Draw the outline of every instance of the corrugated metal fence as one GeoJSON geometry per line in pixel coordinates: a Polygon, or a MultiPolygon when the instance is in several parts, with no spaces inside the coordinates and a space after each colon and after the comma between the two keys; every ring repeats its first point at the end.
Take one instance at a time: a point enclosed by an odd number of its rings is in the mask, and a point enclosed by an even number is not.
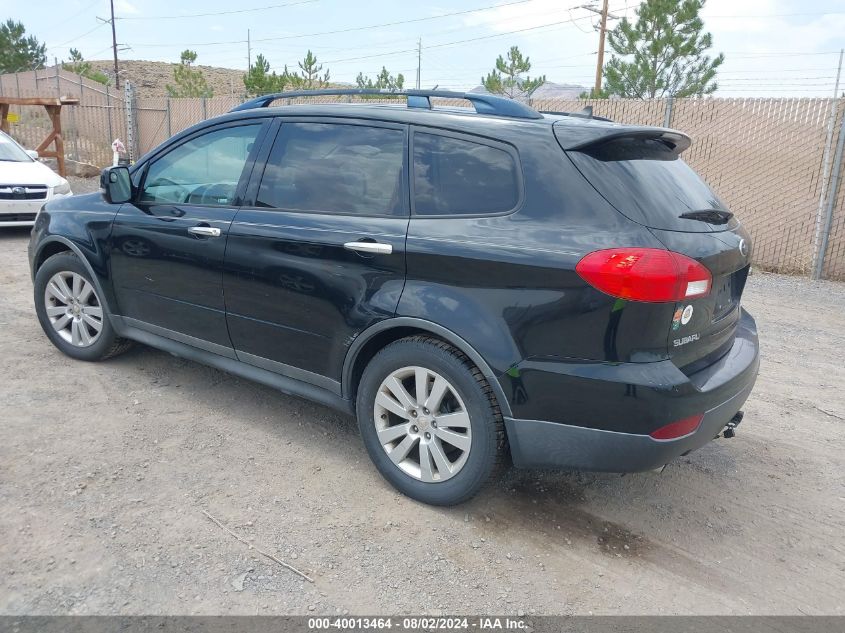
{"type": "MultiPolygon", "coordinates": [[[[836,165],[836,149],[845,114],[845,99],[802,98],[786,99],[730,99],[708,98],[667,100],[535,100],[532,104],[537,110],[572,112],[591,104],[595,113],[619,122],[674,127],[690,135],[694,142],[684,156],[747,226],[754,240],[754,261],[757,266],[779,272],[809,275],[820,261],[823,236],[828,234],[821,273],[823,278],[845,280],[845,176],[842,164],[836,165]],[[840,171],[839,183],[834,192],[834,167],[840,171]],[[831,198],[833,202],[831,220],[827,221],[831,198]]],[[[195,98],[136,98],[127,90],[116,91],[64,71],[52,69],[0,76],[0,96],[70,95],[80,97],[80,105],[62,109],[68,158],[105,166],[111,160],[111,140],[119,137],[131,147],[133,158],[141,155],[176,133],[204,119],[224,113],[243,100],[235,97],[195,98]]],[[[11,125],[14,136],[32,148],[48,133],[49,121],[41,108],[11,109],[21,119],[11,125]]],[[[339,101],[333,96],[322,101],[339,101]]]]}

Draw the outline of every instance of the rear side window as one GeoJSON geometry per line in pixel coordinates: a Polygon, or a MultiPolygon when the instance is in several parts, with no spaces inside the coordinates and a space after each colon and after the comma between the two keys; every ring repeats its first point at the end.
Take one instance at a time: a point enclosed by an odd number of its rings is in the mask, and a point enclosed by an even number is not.
{"type": "Polygon", "coordinates": [[[451,137],[419,132],[415,132],[413,144],[414,196],[414,212],[418,215],[458,215],[491,214],[511,211],[516,207],[520,197],[520,184],[515,157],[508,151],[487,144],[451,137]]]}
{"type": "Polygon", "coordinates": [[[679,156],[673,148],[660,139],[623,138],[568,153],[576,166],[598,191],[618,210],[635,221],[652,228],[696,232],[721,231],[735,226],[736,222],[718,225],[698,220],[680,218],[683,213],[707,210],[727,210],[726,206],[708,186],[679,156]]]}
{"type": "Polygon", "coordinates": [[[267,162],[256,200],[256,206],[289,210],[364,215],[391,215],[404,213],[403,194],[403,174],[405,135],[404,130],[376,127],[328,123],[283,123],[267,162]]]}

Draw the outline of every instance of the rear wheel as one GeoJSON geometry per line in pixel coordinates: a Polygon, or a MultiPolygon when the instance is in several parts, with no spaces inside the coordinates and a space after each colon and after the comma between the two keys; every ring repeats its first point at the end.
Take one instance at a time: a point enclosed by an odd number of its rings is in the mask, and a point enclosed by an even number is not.
{"type": "Polygon", "coordinates": [[[34,297],[37,316],[44,332],[57,348],[67,355],[80,360],[92,361],[103,360],[123,352],[130,346],[130,342],[117,336],[109,320],[106,307],[82,262],[73,253],[60,253],[47,259],[37,272],[34,284],[34,297]]]}
{"type": "Polygon", "coordinates": [[[438,505],[452,505],[470,499],[491,476],[502,454],[504,434],[501,415],[490,387],[480,372],[462,353],[440,340],[427,337],[413,337],[392,343],[374,357],[365,370],[359,387],[357,405],[359,427],[366,447],[376,467],[389,482],[406,495],[423,502],[438,505]]]}

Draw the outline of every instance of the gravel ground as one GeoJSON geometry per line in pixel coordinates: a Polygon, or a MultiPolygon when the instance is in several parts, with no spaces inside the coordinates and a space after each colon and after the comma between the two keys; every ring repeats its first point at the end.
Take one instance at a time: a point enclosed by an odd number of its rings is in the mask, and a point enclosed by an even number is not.
{"type": "Polygon", "coordinates": [[[845,286],[759,273],[751,277],[744,302],[758,320],[762,341],[762,371],[736,439],[716,441],[658,473],[628,475],[510,471],[471,502],[454,509],[429,508],[397,495],[371,467],[352,420],[319,406],[143,346],[102,365],[75,362],[59,353],[44,336],[34,318],[26,256],[27,230],[0,233],[0,359],[0,536],[0,614],[89,614],[508,613],[517,614],[843,614],[845,574],[845,396],[841,350],[845,344],[845,286]],[[258,553],[262,548],[311,575],[313,585],[258,553]],[[207,518],[206,510],[255,548],[247,547],[207,518]]]}
{"type": "Polygon", "coordinates": [[[82,194],[96,192],[99,188],[99,180],[96,178],[84,178],[69,176],[68,179],[74,194],[82,194]]]}

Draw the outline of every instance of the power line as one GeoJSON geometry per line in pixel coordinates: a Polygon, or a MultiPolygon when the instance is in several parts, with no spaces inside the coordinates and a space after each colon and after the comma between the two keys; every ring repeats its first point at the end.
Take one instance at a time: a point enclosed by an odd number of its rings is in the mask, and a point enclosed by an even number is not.
{"type": "Polygon", "coordinates": [[[144,16],[119,16],[115,19],[122,20],[151,20],[174,19],[180,19],[206,17],[228,15],[262,11],[318,2],[318,0],[300,0],[283,4],[270,5],[262,7],[224,11],[203,13],[172,15],[144,16]]]}
{"type": "Polygon", "coordinates": [[[514,30],[491,35],[483,36],[450,42],[436,44],[425,47],[427,49],[445,47],[465,43],[489,39],[541,29],[564,25],[572,23],[578,20],[588,19],[593,16],[583,16],[579,17],[557,22],[514,30]]]}
{"type": "Polygon", "coordinates": [[[50,48],[51,50],[55,50],[61,48],[82,38],[92,33],[106,24],[104,23],[99,23],[93,28],[78,36],[50,48]]]}
{"type": "Polygon", "coordinates": [[[729,70],[723,70],[720,68],[717,73],[720,76],[728,74],[763,73],[801,72],[828,71],[834,70],[830,67],[822,67],[818,68],[790,68],[768,69],[729,70]]]}
{"type": "Polygon", "coordinates": [[[843,11],[827,11],[825,12],[808,12],[792,13],[770,14],[761,13],[747,14],[719,15],[706,15],[702,16],[704,20],[715,18],[721,19],[724,18],[770,18],[789,17],[812,16],[840,15],[845,14],[843,11]]]}
{"type": "MultiPolygon", "coordinates": [[[[577,20],[586,19],[592,16],[583,16],[576,18],[572,18],[567,20],[509,31],[483,36],[430,45],[423,47],[423,51],[431,49],[453,46],[460,44],[496,38],[541,29],[556,27],[572,23],[577,20]]],[[[413,52],[417,52],[417,48],[411,48],[359,56],[324,61],[325,64],[335,64],[353,61],[398,55],[413,52]]]]}
{"type": "Polygon", "coordinates": [[[721,51],[727,55],[731,55],[731,59],[759,58],[778,57],[797,57],[823,55],[838,55],[840,51],[825,51],[803,52],[778,52],[756,53],[747,53],[747,51],[721,51]]]}
{"type": "MultiPolygon", "coordinates": [[[[257,39],[251,40],[255,42],[276,41],[345,33],[421,22],[479,12],[509,6],[524,4],[536,1],[537,0],[512,0],[511,2],[472,9],[459,11],[413,19],[382,23],[320,32],[257,39]]],[[[179,46],[205,46],[246,43],[244,40],[223,41],[188,44],[179,44],[179,46]]],[[[171,44],[135,44],[139,47],[161,47],[172,46],[171,44]]]]}
{"type": "Polygon", "coordinates": [[[64,18],[59,22],[55,22],[50,26],[43,30],[50,31],[58,26],[64,26],[68,22],[74,19],[95,5],[99,3],[100,0],[94,0],[94,1],[86,5],[81,9],[64,18]]]}

